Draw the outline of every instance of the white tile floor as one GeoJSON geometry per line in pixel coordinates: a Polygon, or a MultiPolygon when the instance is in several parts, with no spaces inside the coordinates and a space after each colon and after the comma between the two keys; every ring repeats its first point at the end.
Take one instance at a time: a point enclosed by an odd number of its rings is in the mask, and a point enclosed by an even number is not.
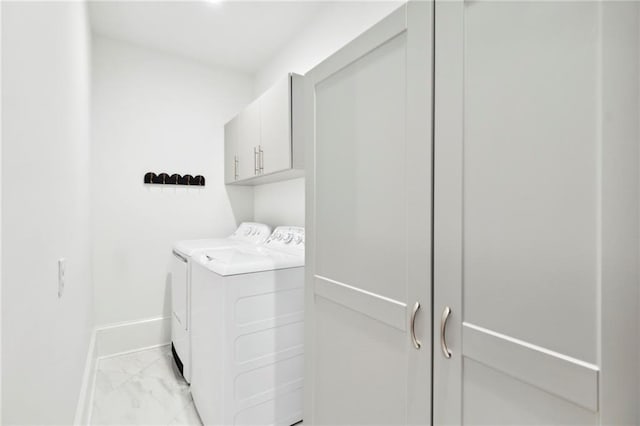
{"type": "Polygon", "coordinates": [[[169,345],[161,347],[99,360],[97,365],[95,387],[90,425],[201,425],[189,391],[189,387],[175,367],[169,345]]]}

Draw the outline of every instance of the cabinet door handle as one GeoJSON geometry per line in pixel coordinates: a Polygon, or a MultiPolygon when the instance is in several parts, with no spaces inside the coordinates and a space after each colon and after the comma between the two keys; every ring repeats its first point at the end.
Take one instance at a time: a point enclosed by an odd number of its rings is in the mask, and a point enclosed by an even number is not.
{"type": "Polygon", "coordinates": [[[234,180],[237,180],[238,178],[238,157],[236,154],[234,157],[234,180]]]}
{"type": "Polygon", "coordinates": [[[446,328],[449,317],[452,311],[449,306],[446,306],[442,312],[440,333],[440,337],[441,349],[443,354],[445,358],[450,359],[452,354],[447,345],[446,340],[446,328]]]}
{"type": "Polygon", "coordinates": [[[420,304],[419,302],[415,302],[412,312],[410,324],[410,333],[412,341],[413,344],[416,349],[420,349],[421,345],[421,342],[416,338],[415,331],[415,322],[418,310],[420,309],[420,304]]]}
{"type": "Polygon", "coordinates": [[[259,170],[261,174],[264,173],[264,152],[261,147],[260,145],[258,146],[259,152],[259,170]]]}
{"type": "Polygon", "coordinates": [[[254,175],[257,175],[258,173],[258,159],[257,161],[258,152],[257,147],[254,146],[254,175]]]}

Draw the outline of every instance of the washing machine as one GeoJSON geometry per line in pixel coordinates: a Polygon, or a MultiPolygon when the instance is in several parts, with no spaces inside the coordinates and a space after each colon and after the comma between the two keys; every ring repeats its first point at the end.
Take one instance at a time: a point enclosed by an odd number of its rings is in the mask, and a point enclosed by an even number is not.
{"type": "Polygon", "coordinates": [[[190,336],[191,274],[191,260],[193,255],[202,250],[214,248],[233,247],[261,244],[270,236],[272,230],[269,226],[259,223],[243,222],[233,234],[226,238],[189,240],[179,241],[174,244],[171,271],[171,290],[172,316],[171,320],[172,352],[177,366],[187,382],[191,382],[191,340],[190,336]]]}
{"type": "Polygon", "coordinates": [[[277,227],[265,244],[203,251],[194,256],[192,274],[192,372],[191,393],[198,412],[205,425],[276,425],[289,426],[302,420],[304,345],[304,227],[277,227]]]}

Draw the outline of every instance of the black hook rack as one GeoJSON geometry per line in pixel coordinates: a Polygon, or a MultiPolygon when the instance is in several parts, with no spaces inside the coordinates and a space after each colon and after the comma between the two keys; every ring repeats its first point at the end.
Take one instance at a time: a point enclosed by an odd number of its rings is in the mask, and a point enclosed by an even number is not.
{"type": "Polygon", "coordinates": [[[171,175],[164,173],[157,174],[152,172],[147,172],[144,176],[144,183],[147,184],[178,185],[193,186],[205,186],[205,178],[201,175],[192,176],[188,174],[183,176],[176,174],[171,175]]]}

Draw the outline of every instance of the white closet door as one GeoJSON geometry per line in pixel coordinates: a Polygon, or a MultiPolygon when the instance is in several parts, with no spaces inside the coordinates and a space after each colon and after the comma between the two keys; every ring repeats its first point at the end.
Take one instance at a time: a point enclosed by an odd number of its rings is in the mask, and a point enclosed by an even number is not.
{"type": "Polygon", "coordinates": [[[409,2],[305,75],[309,150],[307,177],[307,284],[305,360],[305,424],[427,424],[430,420],[430,313],[431,111],[432,2],[409,2]],[[422,344],[418,350],[411,341],[412,313],[415,302],[422,305],[415,319],[415,336],[422,344]]]}
{"type": "Polygon", "coordinates": [[[434,425],[553,425],[636,424],[637,384],[628,374],[637,370],[637,206],[637,187],[638,5],[628,2],[522,2],[445,1],[436,3],[434,263],[434,425]],[[451,309],[442,340],[440,335],[446,307],[451,309]]]}

